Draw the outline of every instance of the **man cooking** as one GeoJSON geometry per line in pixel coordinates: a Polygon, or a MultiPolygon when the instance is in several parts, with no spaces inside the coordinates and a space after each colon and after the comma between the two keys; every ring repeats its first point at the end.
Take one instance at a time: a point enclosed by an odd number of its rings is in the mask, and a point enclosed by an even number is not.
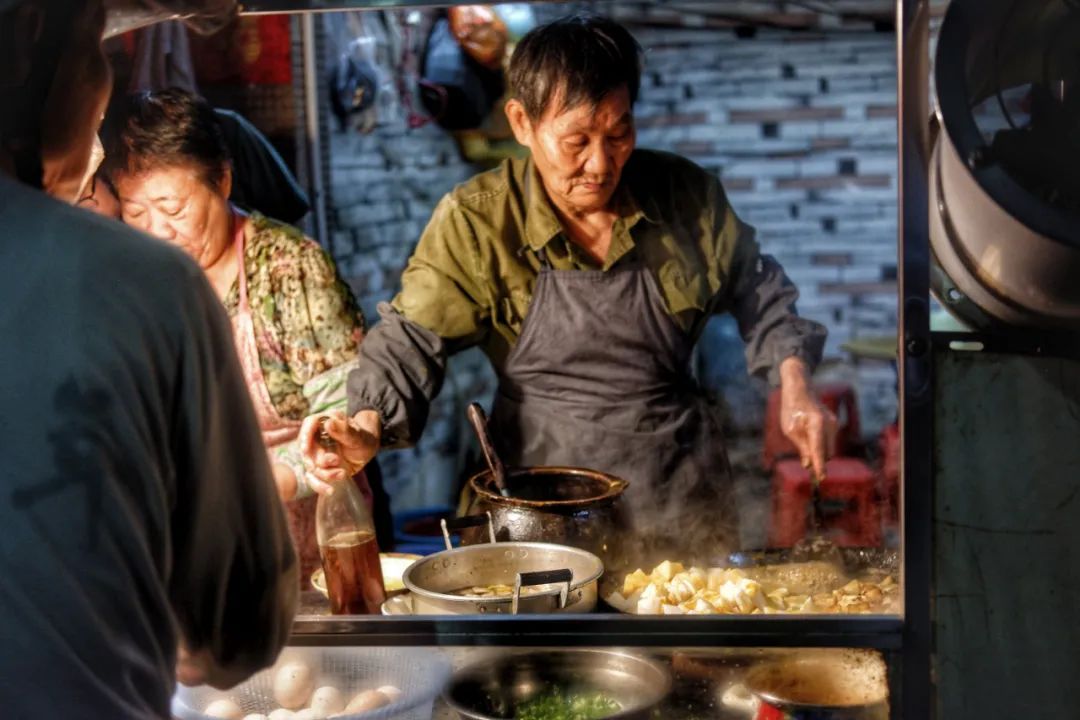
{"type": "Polygon", "coordinates": [[[558,20],[529,32],[513,52],[508,79],[513,98],[504,107],[517,140],[530,150],[530,159],[510,161],[459,186],[441,200],[403,275],[401,291],[390,305],[380,306],[381,323],[368,335],[349,381],[349,413],[330,418],[325,425],[342,450],[328,453],[314,439],[321,416],[309,418],[302,434],[315,475],[333,481],[367,463],[380,447],[396,448],[417,442],[431,401],[441,388],[448,356],[480,344],[497,370],[499,385],[492,415],[492,431],[503,461],[512,466],[556,465],[586,467],[610,473],[630,481],[625,501],[640,536],[734,548],[738,541],[730,468],[718,419],[691,375],[691,352],[710,316],[730,311],[739,323],[751,372],[765,374],[782,388],[782,427],[799,449],[803,462],[821,478],[836,420],[812,395],[808,378],[824,347],[825,328],[796,316],[797,292],[776,261],[760,253],[752,228],[738,220],[715,176],[679,156],[635,148],[633,108],[640,86],[641,48],[626,29],[609,19],[579,16],[558,20]]]}
{"type": "MultiPolygon", "coordinates": [[[[102,0],[0,0],[0,162],[0,443],[4,464],[0,511],[0,628],[5,644],[0,690],[3,717],[132,720],[166,719],[175,681],[230,687],[273,662],[287,639],[297,600],[297,567],[265,451],[222,307],[198,267],[181,252],[112,221],[70,206],[89,193],[95,135],[109,94],[109,69],[100,47],[105,18],[102,0]]],[[[233,5],[231,0],[115,1],[109,8],[136,18],[233,5]]]]}

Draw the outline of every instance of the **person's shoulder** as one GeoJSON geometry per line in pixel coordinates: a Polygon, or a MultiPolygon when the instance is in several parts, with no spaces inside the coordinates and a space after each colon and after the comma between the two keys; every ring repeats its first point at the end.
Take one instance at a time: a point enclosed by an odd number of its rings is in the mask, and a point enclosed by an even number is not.
{"type": "Polygon", "coordinates": [[[294,226],[266,216],[258,212],[251,212],[250,217],[253,230],[251,243],[260,255],[291,258],[315,255],[327,255],[319,243],[294,226]]]}
{"type": "Polygon", "coordinates": [[[6,202],[0,212],[1,232],[15,242],[23,242],[44,262],[51,258],[75,261],[81,272],[104,272],[111,276],[131,283],[157,287],[167,282],[201,276],[201,269],[179,249],[155,239],[120,222],[58,201],[43,192],[6,179],[2,189],[6,202]]]}
{"type": "Polygon", "coordinates": [[[715,175],[691,160],[675,153],[665,151],[639,148],[634,150],[624,172],[628,171],[644,182],[684,185],[705,185],[719,181],[715,175]]]}
{"type": "Polygon", "coordinates": [[[253,228],[251,248],[247,254],[249,258],[254,257],[259,262],[267,263],[274,266],[274,275],[311,273],[313,267],[332,274],[335,266],[330,254],[316,241],[294,226],[272,219],[254,211],[250,216],[253,228]]]}
{"type": "Polygon", "coordinates": [[[647,203],[666,219],[680,218],[685,220],[689,217],[715,212],[716,199],[724,196],[719,177],[689,159],[674,153],[655,150],[636,149],[622,172],[628,179],[635,199],[642,204],[647,203]]]}
{"type": "Polygon", "coordinates": [[[17,280],[15,273],[36,274],[48,279],[49,300],[54,306],[77,308],[81,317],[105,318],[109,322],[95,330],[122,338],[138,332],[156,336],[186,337],[200,328],[208,308],[218,303],[199,266],[179,249],[137,231],[121,223],[60,202],[39,191],[7,180],[0,189],[4,197],[0,205],[0,285],[17,280]]]}
{"type": "Polygon", "coordinates": [[[515,196],[514,190],[520,186],[526,167],[527,160],[516,158],[504,160],[497,166],[489,170],[479,173],[468,180],[457,185],[444,197],[443,203],[462,212],[485,214],[492,212],[497,208],[513,201],[515,196]]]}

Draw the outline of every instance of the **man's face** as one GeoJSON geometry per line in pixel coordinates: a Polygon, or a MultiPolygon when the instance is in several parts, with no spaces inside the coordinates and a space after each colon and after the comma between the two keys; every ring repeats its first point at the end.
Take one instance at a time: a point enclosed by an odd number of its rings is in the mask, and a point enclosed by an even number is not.
{"type": "Polygon", "coordinates": [[[78,200],[89,176],[92,152],[111,89],[111,72],[101,46],[105,17],[102,0],[91,0],[82,6],[73,22],[69,39],[62,49],[55,76],[42,112],[41,129],[41,146],[44,189],[51,195],[66,202],[74,203],[78,200]]]}
{"type": "Polygon", "coordinates": [[[589,212],[606,209],[620,179],[622,170],[634,148],[636,139],[629,90],[623,86],[604,97],[594,108],[587,103],[569,109],[561,108],[561,88],[541,118],[534,120],[522,116],[520,123],[514,123],[514,111],[508,107],[518,140],[528,147],[549,196],[558,207],[571,212],[589,212]]]}

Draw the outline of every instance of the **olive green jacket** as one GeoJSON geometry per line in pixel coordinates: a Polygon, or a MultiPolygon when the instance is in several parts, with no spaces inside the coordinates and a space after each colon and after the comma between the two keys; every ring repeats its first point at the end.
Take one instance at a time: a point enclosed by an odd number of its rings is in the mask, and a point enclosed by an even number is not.
{"type": "MultiPolygon", "coordinates": [[[[385,446],[404,446],[416,441],[426,421],[428,405],[441,386],[448,356],[478,344],[500,371],[522,330],[541,265],[537,252],[544,248],[555,269],[598,269],[564,234],[531,160],[513,159],[456,187],[440,201],[403,274],[401,290],[390,305],[380,305],[381,322],[369,332],[360,349],[360,365],[349,377],[349,412],[375,408],[383,419],[385,446]]],[[[618,214],[603,271],[638,257],[654,275],[664,303],[677,324],[696,341],[711,315],[731,311],[739,321],[751,373],[768,373],[775,382],[777,366],[787,357],[799,356],[812,366],[821,358],[825,328],[795,315],[796,290],[773,259],[760,253],[752,228],[737,219],[717,178],[686,159],[667,153],[636,149],[625,167],[614,201],[618,214]]]]}

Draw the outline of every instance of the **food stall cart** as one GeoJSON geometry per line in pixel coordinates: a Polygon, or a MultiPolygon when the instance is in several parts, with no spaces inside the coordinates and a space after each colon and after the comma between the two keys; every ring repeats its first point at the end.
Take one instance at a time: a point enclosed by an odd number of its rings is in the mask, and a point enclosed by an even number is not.
{"type": "MultiPolygon", "coordinates": [[[[799,659],[838,664],[846,678],[859,675],[849,661],[864,669],[877,657],[887,669],[888,709],[874,698],[846,701],[850,712],[834,717],[931,718],[935,705],[953,707],[934,693],[933,674],[935,585],[950,586],[950,564],[958,559],[950,542],[934,555],[944,526],[932,520],[948,513],[959,486],[957,464],[964,432],[979,423],[956,393],[972,389],[956,379],[984,360],[976,354],[956,355],[972,343],[997,351],[996,370],[1016,364],[1018,354],[1075,359],[1076,344],[1042,332],[1002,333],[997,325],[959,336],[931,332],[931,274],[941,266],[931,253],[928,116],[929,3],[924,0],[897,1],[897,33],[901,230],[899,238],[900,324],[899,360],[902,442],[902,551],[896,568],[903,598],[893,611],[854,615],[803,613],[699,615],[637,615],[606,611],[513,615],[480,613],[440,615],[330,616],[317,593],[308,593],[291,642],[296,650],[318,648],[436,648],[449,655],[458,674],[443,700],[436,702],[435,717],[487,717],[467,714],[471,696],[487,692],[484,708],[493,713],[492,687],[507,690],[537,680],[539,669],[591,677],[622,699],[631,695],[658,718],[783,717],[765,692],[755,689],[753,668],[767,667],[789,679],[798,674],[799,659]],[[742,706],[732,688],[745,690],[742,706]],[[961,419],[955,427],[942,411],[961,419]]],[[[299,12],[429,4],[422,0],[250,0],[245,12],[299,12]]],[[[950,626],[938,635],[938,648],[957,654],[953,668],[937,667],[938,677],[962,685],[960,649],[972,636],[950,626]]],[[[1032,439],[1017,434],[1012,466],[1033,460],[1032,439]]],[[[978,604],[985,609],[995,595],[983,588],[978,604]]],[[[312,52],[305,54],[309,80],[314,77],[312,52]]],[[[310,52],[311,18],[302,20],[310,52]]],[[[1001,392],[1034,385],[1021,379],[1001,392]]],[[[1004,503],[996,503],[986,512],[1005,513],[1004,503]]],[[[310,95],[308,125],[318,105],[310,95]]],[[[953,613],[937,595],[939,613],[953,613]]],[[[956,301],[967,296],[937,287],[956,301]]],[[[1075,416],[1063,426],[1075,433],[1075,416]]],[[[1066,579],[1075,590],[1075,574],[1066,579]]],[[[818,667],[815,678],[828,673],[818,667]]]]}

